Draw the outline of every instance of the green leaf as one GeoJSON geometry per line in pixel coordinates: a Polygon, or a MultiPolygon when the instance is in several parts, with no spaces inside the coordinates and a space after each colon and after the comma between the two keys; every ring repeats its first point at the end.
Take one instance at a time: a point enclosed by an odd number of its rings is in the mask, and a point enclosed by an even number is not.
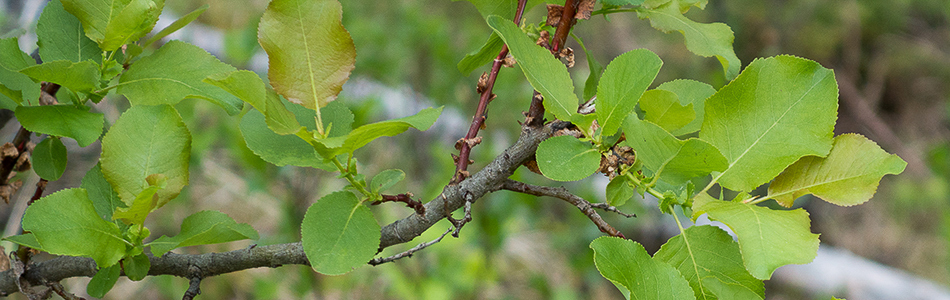
{"type": "Polygon", "coordinates": [[[355,195],[349,192],[341,191],[324,196],[309,208],[304,217],[301,227],[301,236],[304,251],[313,269],[320,273],[328,275],[335,275],[347,273],[357,267],[366,264],[375,254],[379,245],[380,233],[380,227],[368,208],[362,205],[355,195]]]}
{"type": "Polygon", "coordinates": [[[656,300],[665,299],[695,299],[693,292],[690,288],[689,284],[677,270],[662,261],[653,259],[647,253],[643,246],[636,242],[614,237],[601,237],[594,240],[590,245],[594,252],[594,261],[597,268],[603,276],[619,287],[625,288],[629,293],[630,299],[652,299],[656,300]]]}
{"type": "Polygon", "coordinates": [[[684,106],[680,104],[677,95],[669,91],[656,89],[645,92],[640,99],[640,107],[645,113],[644,119],[657,125],[669,132],[676,131],[691,122],[695,117],[695,113],[692,102],[684,106]]]}
{"type": "Polygon", "coordinates": [[[354,67],[356,53],[353,41],[341,23],[342,8],[338,0],[274,0],[269,4],[260,21],[258,37],[261,45],[268,55],[269,61],[268,76],[271,84],[277,92],[290,101],[311,109],[316,110],[335,100],[354,67]]]}
{"type": "Polygon", "coordinates": [[[851,206],[866,202],[873,196],[882,177],[887,174],[900,174],[906,166],[906,162],[896,155],[889,154],[872,141],[858,134],[844,134],[835,138],[834,145],[826,158],[812,156],[804,157],[789,167],[769,185],[769,197],[786,207],[791,207],[795,199],[809,193],[836,205],[851,206]]]}
{"type": "Polygon", "coordinates": [[[571,35],[582,49],[585,54],[585,57],[588,64],[589,72],[588,78],[585,80],[585,84],[583,92],[583,100],[588,100],[595,96],[597,92],[597,88],[604,68],[594,57],[591,52],[587,49],[582,40],[575,35],[571,34],[571,35]]]}
{"type": "Polygon", "coordinates": [[[33,168],[37,175],[44,179],[51,181],[59,180],[65,170],[67,163],[67,149],[59,139],[55,137],[48,137],[34,147],[33,153],[31,157],[33,168]]]}
{"type": "Polygon", "coordinates": [[[99,164],[98,164],[88,171],[82,179],[81,188],[86,190],[89,198],[92,202],[97,213],[100,216],[105,220],[109,221],[113,220],[112,216],[116,208],[120,208],[127,207],[103,175],[99,164]]]}
{"type": "Polygon", "coordinates": [[[27,234],[16,235],[7,237],[3,239],[14,243],[42,251],[42,247],[37,241],[35,237],[32,233],[25,233],[27,234]]]}
{"type": "Polygon", "coordinates": [[[334,155],[351,153],[378,138],[386,136],[394,136],[403,132],[411,128],[415,128],[421,131],[424,131],[431,127],[441,114],[443,107],[436,108],[427,108],[422,110],[416,114],[411,116],[368,124],[360,126],[354,129],[347,135],[345,140],[340,148],[336,149],[333,153],[334,155]]]}
{"type": "Polygon", "coordinates": [[[606,204],[613,206],[620,206],[622,205],[635,194],[635,190],[629,183],[629,181],[626,176],[617,176],[609,182],[606,188],[606,204]]]}
{"type": "Polygon", "coordinates": [[[734,78],[739,72],[741,64],[732,47],[734,36],[728,25],[721,23],[699,23],[686,18],[683,14],[690,8],[690,3],[679,0],[674,0],[666,4],[654,8],[638,10],[638,17],[642,19],[649,18],[653,27],[664,32],[678,31],[683,34],[687,49],[694,54],[706,57],[715,56],[722,65],[727,79],[734,78]]]}
{"type": "MultiPolygon", "coordinates": [[[[492,15],[497,15],[505,17],[509,19],[513,19],[518,7],[518,0],[467,0],[476,7],[483,17],[487,18],[492,15]]],[[[543,0],[527,0],[525,8],[525,12],[538,5],[544,2],[543,0]]],[[[453,2],[459,1],[461,0],[453,0],[453,2]]]]}
{"type": "Polygon", "coordinates": [[[779,56],[753,61],[734,81],[724,87],[706,101],[705,118],[699,137],[718,148],[729,162],[729,167],[713,178],[724,187],[735,191],[750,191],[772,179],[788,166],[804,156],[814,155],[825,156],[831,148],[834,124],[837,117],[837,85],[832,71],[822,67],[817,62],[790,56],[779,56]]]}
{"type": "Polygon", "coordinates": [[[225,214],[217,211],[202,211],[186,217],[181,225],[181,230],[179,234],[173,237],[163,236],[148,244],[151,248],[153,255],[157,257],[162,255],[175,248],[199,245],[203,245],[221,243],[247,239],[255,240],[259,238],[258,232],[249,225],[245,223],[238,223],[225,214]]]}
{"type": "Polygon", "coordinates": [[[252,71],[246,70],[237,70],[227,73],[213,74],[201,80],[204,82],[220,88],[243,101],[251,105],[260,112],[263,113],[267,112],[266,105],[267,91],[263,82],[259,76],[252,71]]]}
{"type": "Polygon", "coordinates": [[[40,94],[40,84],[34,81],[28,76],[16,71],[35,65],[35,61],[28,55],[19,49],[17,38],[8,38],[6,39],[0,39],[0,105],[4,108],[13,110],[16,106],[25,102],[30,105],[37,105],[40,94]]]}
{"type": "Polygon", "coordinates": [[[203,12],[209,8],[209,4],[205,4],[175,21],[165,28],[153,36],[143,43],[143,47],[147,47],[153,43],[173,33],[187,25],[197,19],[203,12]]]}
{"type": "Polygon", "coordinates": [[[716,90],[708,84],[696,81],[684,79],[680,79],[668,82],[660,85],[655,89],[669,91],[675,93],[679,101],[680,105],[687,106],[691,104],[694,111],[694,119],[684,126],[671,132],[674,136],[680,136],[698,131],[701,127],[703,122],[705,109],[705,100],[717,92],[716,90]]]}
{"type": "Polygon", "coordinates": [[[624,124],[624,131],[627,137],[626,143],[637,151],[638,159],[642,161],[645,167],[651,170],[666,182],[675,185],[682,184],[692,178],[705,176],[714,171],[722,171],[728,166],[727,161],[717,149],[705,141],[698,139],[679,140],[658,126],[648,121],[640,120],[632,113],[624,124]]]}
{"type": "Polygon", "coordinates": [[[405,174],[402,170],[396,169],[389,169],[381,172],[374,176],[371,182],[371,193],[377,193],[386,190],[405,178],[405,174]]]}
{"type": "Polygon", "coordinates": [[[764,299],[764,283],[752,276],[744,267],[739,247],[728,233],[716,227],[706,225],[689,227],[683,233],[672,238],[655,253],[654,259],[668,263],[678,270],[687,280],[695,293],[696,299],[764,299]]]}
{"type": "Polygon", "coordinates": [[[0,67],[13,71],[17,71],[28,67],[36,65],[35,60],[27,54],[22,51],[19,47],[18,39],[15,37],[11,38],[0,39],[0,67]]]}
{"type": "Polygon", "coordinates": [[[775,210],[746,203],[712,200],[714,201],[695,202],[693,206],[694,217],[706,212],[710,219],[722,222],[728,226],[736,233],[745,268],[756,278],[767,281],[776,268],[789,264],[805,264],[811,262],[816,256],[819,243],[818,235],[810,232],[810,221],[807,213],[804,209],[788,210],[775,210]]]}
{"type": "Polygon", "coordinates": [[[165,182],[161,185],[150,185],[136,195],[135,199],[125,208],[119,208],[114,212],[113,217],[114,219],[123,221],[126,224],[143,224],[148,215],[153,211],[159,207],[159,199],[157,193],[162,189],[165,182]]]}
{"type": "Polygon", "coordinates": [[[23,127],[33,132],[56,136],[69,137],[75,139],[81,147],[85,147],[98,140],[102,133],[104,120],[103,114],[95,113],[80,109],[72,105],[46,105],[42,106],[21,106],[16,109],[15,115],[23,127]]]}
{"type": "Polygon", "coordinates": [[[106,293],[112,289],[120,276],[121,272],[121,265],[116,264],[112,266],[104,268],[100,268],[98,272],[95,274],[87,285],[87,293],[91,296],[97,298],[102,298],[106,293]]]}
{"type": "Polygon", "coordinates": [[[629,113],[634,110],[638,101],[657,75],[663,63],[655,53],[645,49],[636,49],[623,54],[615,58],[607,67],[601,79],[597,90],[596,111],[597,120],[602,128],[602,135],[607,136],[614,135],[629,113]]]}
{"type": "Polygon", "coordinates": [[[46,81],[59,84],[74,91],[87,93],[99,88],[100,75],[99,70],[99,66],[94,62],[89,60],[76,63],[66,60],[60,60],[56,61],[52,61],[20,70],[21,73],[25,74],[38,81],[46,81]]]}
{"type": "Polygon", "coordinates": [[[606,5],[620,6],[627,5],[640,5],[645,1],[643,0],[602,0],[602,3],[606,5]]]}
{"type": "Polygon", "coordinates": [[[574,92],[574,86],[565,66],[547,50],[537,45],[516,25],[509,20],[496,16],[489,16],[487,20],[488,24],[505,42],[508,46],[512,55],[517,59],[517,64],[522,70],[530,84],[543,95],[544,99],[543,103],[546,110],[552,113],[560,120],[571,121],[578,107],[578,100],[574,92]]]}
{"type": "Polygon", "coordinates": [[[466,76],[476,69],[488,63],[493,61],[501,50],[504,44],[503,42],[496,33],[492,32],[489,38],[479,50],[467,54],[457,65],[457,69],[466,76]]]}
{"type": "Polygon", "coordinates": [[[566,135],[549,138],[539,144],[536,153],[538,166],[542,174],[551,179],[559,181],[574,181],[586,178],[595,172],[600,167],[601,155],[594,147],[591,143],[581,141],[574,137],[566,135]]]}
{"type": "Polygon", "coordinates": [[[121,238],[121,234],[117,226],[100,218],[97,214],[85,190],[73,188],[60,191],[41,198],[28,207],[24,215],[22,223],[23,230],[31,232],[45,251],[55,255],[82,256],[93,258],[99,267],[106,267],[111,266],[120,260],[125,254],[127,242],[121,238]]]}
{"type": "Polygon", "coordinates": [[[87,37],[98,43],[101,49],[107,51],[115,51],[125,44],[137,40],[150,31],[157,21],[164,5],[164,0],[61,0],[65,10],[77,17],[82,24],[87,37]]]}
{"type": "Polygon", "coordinates": [[[148,274],[151,265],[150,264],[149,257],[143,253],[141,254],[123,259],[123,265],[125,273],[128,278],[133,281],[139,281],[145,278],[148,274]]]}
{"type": "Polygon", "coordinates": [[[177,111],[170,105],[159,106],[133,106],[123,113],[102,139],[101,169],[105,177],[112,185],[124,203],[131,206],[137,195],[148,187],[146,180],[151,174],[163,174],[167,179],[167,186],[158,193],[158,208],[177,196],[183,187],[188,184],[188,166],[191,150],[191,135],[177,111]]]}
{"type": "Polygon", "coordinates": [[[120,77],[116,93],[125,95],[133,105],[148,105],[175,104],[186,98],[194,98],[207,100],[225,109],[229,115],[235,115],[243,108],[243,102],[239,99],[221,89],[202,80],[212,75],[231,72],[235,70],[233,66],[223,63],[204,50],[193,45],[178,41],[169,41],[154,53],[137,61],[120,77]]]}
{"type": "Polygon", "coordinates": [[[288,165],[317,168],[329,171],[337,171],[336,167],[332,164],[324,162],[323,158],[319,156],[311,145],[296,135],[279,135],[268,128],[264,116],[258,111],[249,111],[241,120],[240,128],[245,141],[249,149],[264,160],[278,166],[288,165]]]}
{"type": "Polygon", "coordinates": [[[63,8],[63,4],[58,0],[48,2],[40,16],[36,26],[37,43],[39,47],[39,54],[43,61],[50,62],[60,60],[65,60],[76,62],[91,60],[97,64],[101,64],[102,56],[102,51],[97,44],[86,36],[79,20],[63,8]]]}

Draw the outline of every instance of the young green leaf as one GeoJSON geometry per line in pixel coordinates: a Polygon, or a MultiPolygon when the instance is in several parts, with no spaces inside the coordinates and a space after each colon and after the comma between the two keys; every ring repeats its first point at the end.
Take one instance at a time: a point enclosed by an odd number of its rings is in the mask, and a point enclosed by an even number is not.
{"type": "Polygon", "coordinates": [[[313,269],[323,274],[332,275],[344,274],[359,266],[363,265],[373,257],[379,245],[380,233],[380,227],[368,208],[361,203],[353,193],[341,191],[324,196],[309,208],[304,217],[301,227],[301,234],[303,249],[313,269]]]}
{"type": "Polygon", "coordinates": [[[39,55],[43,60],[48,62],[60,60],[65,60],[76,62],[91,60],[97,64],[101,64],[102,58],[102,51],[97,44],[86,36],[79,20],[63,8],[63,4],[58,0],[52,0],[45,7],[38,20],[36,31],[39,55]]]}
{"type": "Polygon", "coordinates": [[[29,76],[37,81],[45,81],[59,84],[74,91],[88,93],[99,88],[100,77],[99,66],[94,62],[90,60],[79,62],[73,62],[66,60],[60,60],[56,61],[52,61],[20,70],[20,72],[29,76]]]}
{"type": "Polygon", "coordinates": [[[683,233],[672,238],[655,253],[654,259],[668,263],[678,270],[689,283],[693,290],[697,299],[764,299],[764,286],[762,281],[755,278],[744,267],[739,247],[728,233],[716,227],[707,225],[688,227],[683,233]]]}
{"type": "Polygon", "coordinates": [[[346,136],[345,140],[340,148],[334,150],[334,155],[351,153],[378,138],[386,136],[394,136],[403,132],[411,128],[415,128],[421,131],[424,131],[431,127],[441,114],[443,107],[436,108],[426,108],[414,115],[360,126],[354,129],[346,136]]]}
{"type": "MultiPolygon", "coordinates": [[[[518,7],[518,0],[468,0],[468,2],[472,3],[481,14],[483,17],[487,18],[492,15],[499,15],[511,19],[513,18],[518,7]]],[[[526,12],[535,6],[544,2],[543,0],[527,0],[525,8],[526,12]]],[[[459,1],[461,0],[453,0],[453,2],[459,1]]]]}
{"type": "Polygon", "coordinates": [[[482,46],[479,50],[467,54],[457,65],[457,69],[466,76],[476,69],[492,61],[498,54],[501,50],[504,44],[503,42],[496,33],[492,32],[488,40],[482,46]]]}
{"type": "Polygon", "coordinates": [[[643,162],[644,166],[655,173],[659,173],[659,178],[671,184],[676,185],[682,184],[692,178],[706,176],[712,172],[725,170],[728,165],[726,160],[717,149],[705,141],[698,139],[679,140],[658,126],[648,121],[640,120],[632,113],[624,123],[624,131],[627,137],[626,144],[637,150],[638,159],[643,162]]]}
{"type": "Polygon", "coordinates": [[[681,105],[676,94],[672,92],[664,90],[655,89],[643,93],[640,102],[640,107],[645,113],[644,120],[649,121],[669,132],[676,131],[692,121],[695,117],[695,113],[692,102],[684,106],[681,105]]]}
{"type": "Polygon", "coordinates": [[[16,71],[35,65],[35,61],[28,55],[19,49],[17,38],[7,38],[5,39],[0,39],[0,102],[5,109],[15,109],[17,105],[24,103],[31,105],[37,105],[40,92],[40,84],[35,82],[26,75],[16,71]]]}
{"type": "Polygon", "coordinates": [[[80,109],[72,105],[45,105],[43,106],[23,106],[17,107],[15,114],[23,127],[33,132],[52,135],[72,138],[76,140],[81,147],[85,147],[98,140],[102,133],[104,120],[103,114],[99,113],[95,113],[80,109]]]}
{"type": "Polygon", "coordinates": [[[679,299],[695,299],[694,294],[688,283],[678,271],[663,261],[651,258],[642,245],[636,242],[614,237],[601,237],[594,240],[590,245],[594,252],[594,261],[597,268],[603,276],[619,287],[625,288],[629,293],[629,299],[679,299]]]}
{"type": "Polygon", "coordinates": [[[271,84],[277,92],[290,101],[316,111],[335,99],[354,68],[356,51],[353,41],[341,22],[342,14],[341,4],[336,0],[274,0],[269,4],[260,21],[258,38],[269,59],[268,76],[271,84]]]}
{"type": "Polygon", "coordinates": [[[141,254],[125,258],[122,260],[123,264],[122,265],[126,275],[130,280],[135,281],[139,281],[145,278],[148,274],[151,265],[150,264],[149,257],[143,253],[139,253],[141,254]]]}
{"type": "Polygon", "coordinates": [[[517,65],[521,68],[530,84],[543,95],[544,99],[543,103],[546,110],[553,113],[555,117],[561,120],[570,121],[576,113],[578,106],[578,100],[574,92],[574,86],[565,66],[547,50],[537,45],[513,22],[504,18],[490,15],[487,19],[488,24],[505,42],[508,46],[512,55],[517,59],[517,65]]]}
{"type": "Polygon", "coordinates": [[[227,73],[212,74],[202,80],[202,82],[213,85],[250,104],[261,113],[266,113],[266,97],[267,91],[263,82],[259,76],[252,71],[246,70],[237,70],[227,73]]]}
{"type": "Polygon", "coordinates": [[[542,174],[551,179],[559,181],[574,181],[586,178],[595,172],[599,168],[602,155],[588,142],[583,142],[572,136],[565,135],[550,138],[540,143],[536,151],[537,163],[542,174]]]}
{"type": "Polygon", "coordinates": [[[864,203],[873,196],[882,177],[887,174],[900,174],[907,165],[898,155],[889,154],[872,141],[858,134],[845,134],[837,137],[831,150],[827,157],[823,158],[811,156],[804,157],[789,167],[769,185],[769,197],[786,207],[791,207],[795,199],[803,195],[810,193],[824,200],[837,205],[850,206],[864,203]]]}
{"type": "Polygon", "coordinates": [[[259,238],[258,232],[249,225],[245,223],[238,223],[225,214],[217,211],[202,211],[191,215],[184,219],[181,225],[181,230],[179,234],[173,237],[163,236],[149,243],[149,245],[154,256],[160,256],[175,248],[199,245],[203,245],[221,243],[247,239],[255,240],[259,238]]]}
{"type": "Polygon", "coordinates": [[[606,5],[620,6],[627,5],[640,5],[645,1],[643,0],[602,0],[602,3],[606,5]]]}
{"type": "Polygon", "coordinates": [[[31,233],[25,233],[27,234],[16,235],[7,237],[2,239],[11,242],[38,250],[43,251],[42,247],[37,241],[35,236],[31,233]]]}
{"type": "Polygon", "coordinates": [[[241,120],[240,129],[248,148],[262,159],[277,166],[291,165],[305,167],[312,167],[330,171],[337,171],[336,167],[332,164],[328,163],[316,152],[312,146],[298,136],[292,135],[279,135],[268,128],[264,116],[258,111],[249,111],[241,120]]]}
{"type": "Polygon", "coordinates": [[[377,193],[386,190],[405,178],[405,174],[402,170],[396,169],[389,169],[381,172],[374,176],[371,182],[371,193],[377,193]]]}
{"type": "Polygon", "coordinates": [[[756,278],[767,281],[776,268],[789,264],[803,264],[811,262],[816,256],[819,243],[818,235],[810,232],[810,221],[807,212],[802,209],[790,210],[775,210],[750,204],[728,201],[697,201],[693,205],[694,217],[705,213],[713,220],[720,221],[728,226],[736,233],[745,268],[756,278]]]}
{"type": "Polygon", "coordinates": [[[98,272],[91,279],[87,286],[87,293],[91,296],[97,298],[102,298],[106,293],[112,289],[120,276],[122,270],[121,265],[117,264],[104,268],[100,268],[98,272]]]}
{"type": "Polygon", "coordinates": [[[588,78],[585,80],[585,84],[583,92],[583,100],[588,100],[595,96],[597,92],[597,87],[603,72],[604,68],[594,57],[591,52],[587,49],[582,40],[575,35],[571,34],[571,35],[582,49],[585,54],[585,57],[588,64],[589,72],[588,78]]]}
{"type": "Polygon", "coordinates": [[[34,147],[33,154],[31,157],[33,168],[38,176],[49,181],[54,181],[59,179],[65,170],[67,163],[67,149],[59,139],[55,137],[48,137],[34,147]]]}
{"type": "Polygon", "coordinates": [[[622,205],[635,194],[634,188],[630,185],[626,176],[617,176],[609,182],[606,188],[606,203],[612,206],[620,206],[622,205]]]}
{"type": "Polygon", "coordinates": [[[725,188],[738,191],[749,191],[771,180],[787,167],[802,157],[811,155],[824,156],[831,150],[834,124],[837,116],[837,86],[833,71],[822,67],[816,62],[792,56],[779,56],[753,61],[734,81],[724,87],[706,101],[704,122],[699,137],[718,148],[729,162],[729,167],[713,178],[725,188]]]}
{"type": "Polygon", "coordinates": [[[675,136],[680,136],[698,131],[701,127],[703,122],[705,110],[705,100],[714,94],[716,90],[708,84],[696,81],[684,79],[680,79],[667,82],[662,84],[655,89],[659,90],[663,90],[675,93],[679,101],[680,105],[686,106],[691,104],[694,111],[694,119],[684,126],[671,132],[675,136]]]}
{"type": "Polygon", "coordinates": [[[232,72],[235,68],[220,61],[204,50],[193,45],[178,41],[171,41],[163,46],[154,53],[139,60],[130,66],[128,70],[120,78],[116,93],[125,95],[133,105],[146,105],[175,104],[185,98],[194,98],[207,100],[225,109],[229,115],[235,115],[243,108],[243,102],[229,93],[217,87],[203,81],[203,79],[216,74],[232,72]]]}
{"type": "Polygon", "coordinates": [[[142,44],[143,47],[147,47],[153,43],[173,33],[187,25],[197,19],[203,12],[209,8],[209,4],[205,4],[175,21],[165,28],[150,38],[142,44]]]}
{"type": "Polygon", "coordinates": [[[645,49],[636,49],[623,54],[615,58],[607,67],[599,83],[596,102],[597,119],[602,128],[602,135],[607,136],[614,135],[629,113],[634,110],[638,101],[657,75],[663,63],[655,53],[645,49]]]}
{"type": "Polygon", "coordinates": [[[23,230],[31,232],[44,251],[57,255],[82,256],[93,258],[99,267],[106,267],[111,266],[120,260],[125,254],[127,242],[121,238],[121,234],[117,226],[100,218],[97,214],[85,190],[73,188],[60,191],[41,198],[28,207],[23,217],[22,224],[23,230]]]}
{"type": "Polygon", "coordinates": [[[116,208],[121,208],[126,207],[126,203],[122,202],[118,195],[113,188],[105,178],[101,171],[100,165],[97,164],[85,174],[81,182],[81,188],[86,190],[89,198],[92,202],[97,213],[100,216],[105,220],[109,221],[113,220],[112,216],[116,208]]]}
{"type": "Polygon", "coordinates": [[[143,224],[148,215],[153,211],[158,208],[159,200],[156,194],[164,187],[160,185],[149,185],[148,187],[141,191],[129,205],[127,208],[117,208],[112,217],[116,220],[120,220],[126,224],[132,225],[135,224],[143,224]]]}
{"type": "Polygon", "coordinates": [[[691,5],[683,0],[673,0],[668,3],[657,7],[638,10],[638,17],[642,19],[649,18],[653,27],[664,32],[678,31],[683,34],[687,49],[694,54],[706,57],[716,56],[722,65],[727,79],[735,78],[741,68],[741,64],[732,47],[734,36],[728,25],[721,23],[698,23],[687,18],[683,15],[691,5]]]}
{"type": "Polygon", "coordinates": [[[188,184],[188,165],[191,152],[191,135],[175,108],[167,104],[157,106],[133,106],[123,113],[102,139],[101,169],[105,177],[112,185],[124,203],[131,206],[137,195],[148,187],[146,180],[151,174],[163,174],[167,179],[167,186],[158,193],[158,201],[156,207],[160,207],[177,196],[183,187],[188,184]]]}
{"type": "Polygon", "coordinates": [[[137,40],[150,31],[157,21],[164,5],[164,0],[115,0],[111,1],[61,0],[65,10],[77,17],[82,24],[87,37],[98,43],[101,49],[107,51],[115,51],[125,44],[137,40]]]}

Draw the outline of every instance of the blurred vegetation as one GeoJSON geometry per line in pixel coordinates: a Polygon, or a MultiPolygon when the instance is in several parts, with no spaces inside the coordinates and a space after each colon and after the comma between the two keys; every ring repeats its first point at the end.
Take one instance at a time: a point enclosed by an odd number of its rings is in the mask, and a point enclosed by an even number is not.
{"type": "MultiPolygon", "coordinates": [[[[822,233],[822,242],[847,249],[865,257],[915,273],[945,285],[950,284],[950,46],[950,2],[943,0],[727,0],[712,0],[705,10],[694,9],[687,15],[696,20],[728,23],[736,34],[735,49],[744,65],[756,58],[787,53],[816,60],[853,84],[874,115],[866,116],[842,100],[837,132],[861,132],[910,161],[916,156],[920,164],[910,164],[905,175],[885,179],[875,200],[857,207],[842,208],[819,201],[804,201],[813,218],[813,231],[822,233]],[[882,124],[898,138],[890,140],[873,129],[882,124]]],[[[478,201],[473,210],[474,221],[463,229],[460,238],[449,238],[407,259],[374,267],[366,266],[344,276],[322,276],[300,266],[252,270],[206,279],[201,286],[204,299],[617,299],[623,296],[594,269],[589,242],[601,234],[580,212],[561,201],[500,191],[478,201]]],[[[398,186],[426,200],[436,197],[455,171],[450,157],[455,139],[466,129],[477,101],[474,83],[487,66],[470,74],[460,74],[455,65],[466,53],[477,50],[491,32],[473,6],[465,1],[343,0],[344,24],[357,44],[357,63],[348,90],[357,82],[376,82],[412,102],[452,107],[461,114],[452,126],[385,139],[358,153],[361,171],[369,175],[392,167],[405,170],[409,179],[398,186]]],[[[299,224],[306,207],[321,196],[344,185],[342,181],[323,171],[268,165],[246,149],[235,119],[206,102],[178,106],[194,136],[192,182],[180,196],[149,220],[153,235],[176,234],[181,220],[191,212],[208,209],[221,210],[240,222],[248,222],[261,233],[260,245],[299,241],[299,224]]],[[[618,54],[641,47],[655,51],[665,62],[656,83],[688,77],[720,87],[726,83],[717,60],[694,56],[683,47],[681,35],[659,33],[633,14],[618,14],[581,21],[574,30],[603,66],[618,54]]],[[[180,16],[206,3],[212,7],[199,19],[200,25],[223,34],[220,58],[239,67],[251,67],[262,52],[256,41],[256,22],[268,1],[264,0],[166,0],[166,11],[180,16]]],[[[494,90],[499,96],[491,105],[483,144],[474,150],[474,172],[516,139],[522,111],[527,109],[532,92],[518,69],[503,69],[494,90]]],[[[607,221],[654,252],[671,234],[658,217],[654,202],[630,201],[622,209],[639,215],[632,220],[605,213],[607,221]]],[[[161,276],[137,284],[122,278],[108,298],[176,299],[187,286],[186,279],[161,276]]],[[[340,96],[363,123],[386,118],[391,99],[378,93],[353,91],[340,96]]],[[[48,192],[78,184],[99,145],[80,149],[72,144],[67,176],[51,184],[48,192]]],[[[597,178],[571,184],[570,188],[588,200],[602,201],[605,179],[597,178]]],[[[2,1],[0,35],[19,28],[18,1],[2,1]]],[[[444,221],[411,243],[387,249],[380,255],[390,255],[438,237],[449,225],[444,221]]],[[[398,204],[372,208],[383,225],[411,213],[398,204]]],[[[588,74],[582,50],[571,40],[579,64],[570,71],[580,87],[588,74]]],[[[249,241],[185,250],[195,253],[232,250],[248,246],[249,241]]],[[[513,176],[522,181],[552,185],[537,174],[520,170],[513,176]]],[[[99,106],[111,123],[126,104],[99,106]]],[[[540,21],[545,12],[542,5],[526,13],[530,22],[540,21]]],[[[86,279],[72,279],[65,282],[73,291],[84,291],[86,279]]],[[[1,206],[5,222],[13,208],[1,206]]],[[[4,128],[4,140],[10,140],[12,129],[4,128]]]]}

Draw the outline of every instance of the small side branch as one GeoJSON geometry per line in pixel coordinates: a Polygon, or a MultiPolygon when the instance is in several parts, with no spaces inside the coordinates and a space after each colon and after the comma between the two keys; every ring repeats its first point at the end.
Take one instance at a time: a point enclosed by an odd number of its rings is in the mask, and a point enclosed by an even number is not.
{"type": "Polygon", "coordinates": [[[385,202],[400,202],[405,203],[409,207],[415,210],[418,215],[425,215],[425,208],[422,202],[417,200],[412,199],[412,193],[404,193],[406,194],[390,195],[382,195],[382,200],[375,201],[370,204],[373,205],[378,205],[385,202]]]}
{"type": "Polygon", "coordinates": [[[567,189],[560,187],[556,188],[550,187],[532,185],[509,179],[503,182],[502,189],[537,196],[548,196],[564,200],[578,208],[583,213],[603,232],[611,236],[625,238],[623,234],[614,228],[601,218],[599,214],[593,209],[593,205],[585,199],[570,193],[567,189]]]}
{"type": "Polygon", "coordinates": [[[406,251],[388,257],[382,258],[375,258],[368,263],[374,266],[390,262],[406,257],[411,257],[413,253],[419,251],[439,242],[447,235],[452,232],[453,228],[449,228],[438,238],[434,240],[424,243],[418,245],[406,251]]]}
{"type": "Polygon", "coordinates": [[[184,294],[182,300],[191,300],[195,297],[201,293],[200,288],[200,284],[202,280],[200,269],[195,265],[189,267],[189,272],[193,274],[190,277],[189,283],[189,287],[184,294]]]}
{"type": "Polygon", "coordinates": [[[601,209],[605,211],[612,212],[623,216],[627,218],[631,218],[636,217],[636,214],[628,214],[620,211],[614,206],[612,206],[606,203],[591,203],[591,206],[595,208],[601,209]]]}

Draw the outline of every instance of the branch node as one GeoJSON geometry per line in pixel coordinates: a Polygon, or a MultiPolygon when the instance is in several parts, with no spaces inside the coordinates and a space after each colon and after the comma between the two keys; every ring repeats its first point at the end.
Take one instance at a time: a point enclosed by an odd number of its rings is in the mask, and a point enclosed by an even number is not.
{"type": "Polygon", "coordinates": [[[192,264],[189,268],[190,278],[190,282],[189,287],[184,294],[182,300],[191,300],[195,297],[201,293],[200,288],[200,284],[202,279],[201,274],[200,268],[192,264]]]}

